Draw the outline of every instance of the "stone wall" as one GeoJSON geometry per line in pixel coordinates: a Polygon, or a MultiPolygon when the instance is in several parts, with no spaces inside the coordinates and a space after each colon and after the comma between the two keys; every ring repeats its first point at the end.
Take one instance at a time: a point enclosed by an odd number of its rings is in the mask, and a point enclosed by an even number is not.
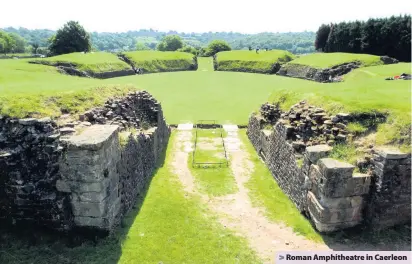
{"type": "Polygon", "coordinates": [[[127,97],[108,100],[104,107],[90,110],[79,117],[85,120],[58,125],[50,119],[22,119],[0,118],[0,219],[9,224],[33,222],[56,229],[72,230],[77,227],[95,228],[110,231],[130,209],[149,182],[154,171],[162,160],[162,154],[166,147],[170,133],[170,129],[165,122],[160,104],[149,93],[143,92],[129,93],[127,97]]]}
{"type": "Polygon", "coordinates": [[[294,106],[287,112],[283,112],[276,108],[266,105],[262,106],[260,113],[251,115],[248,126],[247,134],[253,145],[268,167],[279,186],[301,212],[311,218],[316,228],[322,232],[330,232],[362,224],[375,228],[383,228],[411,222],[411,183],[410,156],[396,151],[384,150],[377,151],[373,160],[370,174],[354,173],[355,166],[328,158],[329,153],[333,150],[333,144],[325,144],[327,139],[320,141],[318,135],[329,135],[328,130],[339,123],[336,129],[340,134],[345,131],[345,122],[349,115],[343,114],[331,117],[319,109],[306,106],[302,103],[294,106]],[[310,128],[312,132],[319,128],[322,133],[305,134],[306,121],[312,124],[310,128]],[[301,109],[314,110],[305,112],[301,109]],[[302,161],[300,166],[298,160],[302,161]],[[307,115],[302,119],[303,114],[307,115]]]}
{"type": "Polygon", "coordinates": [[[60,141],[60,134],[56,124],[48,118],[40,119],[16,119],[4,117],[0,117],[0,220],[9,223],[16,224],[20,222],[39,224],[59,229],[69,229],[72,218],[68,195],[56,190],[56,181],[60,178],[59,161],[64,149],[60,141]]]}
{"type": "MultiPolygon", "coordinates": [[[[278,75],[291,77],[298,78],[320,82],[329,82],[340,81],[340,77],[350,72],[354,69],[360,68],[362,64],[360,61],[356,61],[340,64],[329,68],[321,69],[311,67],[307,65],[294,64],[292,60],[292,63],[284,64],[277,73],[278,75]]],[[[389,64],[398,63],[397,60],[383,55],[380,59],[384,64],[389,64]]]]}
{"type": "Polygon", "coordinates": [[[380,229],[392,226],[401,223],[411,224],[411,155],[392,150],[384,149],[379,149],[376,152],[372,161],[374,168],[371,188],[366,211],[367,219],[370,225],[373,225],[376,229],[380,229]]]}

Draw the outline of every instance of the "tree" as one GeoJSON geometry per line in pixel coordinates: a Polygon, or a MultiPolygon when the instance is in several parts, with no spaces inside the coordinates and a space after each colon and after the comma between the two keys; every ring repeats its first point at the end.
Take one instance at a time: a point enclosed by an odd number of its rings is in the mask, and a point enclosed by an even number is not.
{"type": "Polygon", "coordinates": [[[137,42],[136,45],[136,50],[139,51],[146,50],[150,50],[150,49],[149,47],[144,44],[146,43],[141,42],[137,42]]]}
{"type": "Polygon", "coordinates": [[[157,49],[160,51],[175,51],[183,47],[183,42],[180,36],[176,35],[168,35],[164,37],[163,38],[159,44],[158,43],[157,49]]]}
{"type": "Polygon", "coordinates": [[[8,53],[12,52],[15,45],[15,41],[14,40],[10,35],[11,34],[5,33],[7,32],[0,31],[1,52],[5,54],[8,53]]]}
{"type": "Polygon", "coordinates": [[[37,54],[37,51],[39,47],[39,44],[37,43],[32,43],[31,47],[32,45],[32,52],[33,54],[37,54]]]}
{"type": "Polygon", "coordinates": [[[60,29],[57,32],[50,40],[50,44],[49,49],[52,55],[57,55],[70,53],[75,52],[90,51],[91,47],[90,35],[86,32],[84,28],[77,22],[73,21],[69,21],[60,29]]]}
{"type": "Polygon", "coordinates": [[[7,43],[6,42],[4,39],[0,38],[0,53],[6,53],[5,51],[7,43]]]}
{"type": "Polygon", "coordinates": [[[231,49],[231,48],[227,42],[222,40],[215,40],[211,42],[210,42],[207,48],[207,54],[208,56],[212,56],[219,52],[224,51],[230,51],[231,49]]]}
{"type": "Polygon", "coordinates": [[[24,53],[25,51],[26,44],[26,40],[21,37],[15,33],[10,33],[9,35],[12,40],[13,44],[12,48],[12,52],[17,53],[24,53]]]}
{"type": "Polygon", "coordinates": [[[320,51],[324,51],[325,46],[331,29],[330,25],[328,25],[322,24],[316,33],[315,45],[315,49],[320,51]]]}

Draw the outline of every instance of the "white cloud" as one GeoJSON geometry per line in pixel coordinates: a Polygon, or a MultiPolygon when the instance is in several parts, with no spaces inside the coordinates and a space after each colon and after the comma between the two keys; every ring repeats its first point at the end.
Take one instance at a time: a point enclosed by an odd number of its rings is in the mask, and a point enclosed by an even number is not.
{"type": "Polygon", "coordinates": [[[410,14],[409,1],[403,0],[382,1],[370,0],[348,0],[344,1],[318,0],[285,1],[265,0],[239,1],[229,0],[209,0],[205,1],[175,0],[153,0],[142,2],[134,0],[97,1],[85,0],[57,1],[47,0],[22,0],[18,1],[7,1],[0,4],[0,28],[11,26],[16,27],[57,29],[70,20],[77,20],[89,31],[97,31],[116,32],[151,28],[163,31],[174,30],[181,32],[229,31],[251,33],[268,31],[273,32],[302,31],[306,30],[315,31],[320,24],[324,23],[354,20],[365,20],[371,17],[384,17],[402,14],[410,14]]]}

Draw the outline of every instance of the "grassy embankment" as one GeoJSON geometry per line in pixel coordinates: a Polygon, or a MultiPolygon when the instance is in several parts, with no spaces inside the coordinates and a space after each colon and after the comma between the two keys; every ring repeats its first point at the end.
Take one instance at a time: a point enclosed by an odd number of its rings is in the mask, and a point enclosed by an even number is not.
{"type": "Polygon", "coordinates": [[[124,54],[128,59],[132,61],[136,68],[142,68],[144,73],[166,72],[173,71],[197,70],[197,65],[192,54],[183,52],[170,52],[148,51],[135,51],[133,52],[125,52],[124,54]]]}
{"type": "Polygon", "coordinates": [[[67,54],[51,57],[33,60],[34,62],[52,66],[56,66],[60,64],[69,64],[74,66],[78,70],[87,72],[96,73],[108,72],[126,70],[130,70],[131,68],[128,64],[121,60],[114,54],[106,52],[101,52],[87,53],[77,52],[73,53],[67,54]]]}
{"type": "MultiPolygon", "coordinates": [[[[411,100],[410,80],[385,81],[385,77],[411,72],[411,63],[404,63],[367,67],[354,70],[345,76],[345,82],[324,84],[298,79],[278,76],[232,72],[214,72],[211,67],[210,58],[199,58],[201,70],[133,76],[102,80],[74,77],[59,74],[55,68],[42,65],[28,64],[26,60],[0,60],[0,113],[18,117],[33,116],[59,116],[63,112],[75,113],[103,103],[109,96],[122,95],[131,90],[145,89],[161,102],[167,121],[172,124],[196,121],[202,119],[214,119],[221,123],[247,124],[250,113],[266,101],[282,101],[282,108],[287,109],[298,101],[305,99],[310,103],[324,108],[331,113],[346,112],[365,113],[384,112],[388,114],[387,121],[377,127],[376,140],[378,145],[393,144],[408,148],[408,133],[411,123],[411,100]]],[[[361,131],[366,129],[356,124],[348,128],[361,131]]]]}
{"type": "Polygon", "coordinates": [[[291,60],[295,57],[292,53],[282,50],[261,51],[257,54],[255,51],[241,50],[234,51],[219,52],[216,59],[217,63],[217,70],[222,71],[236,71],[243,72],[266,73],[274,73],[274,68],[278,69],[279,66],[275,66],[276,64],[280,65],[287,62],[291,60]]]}

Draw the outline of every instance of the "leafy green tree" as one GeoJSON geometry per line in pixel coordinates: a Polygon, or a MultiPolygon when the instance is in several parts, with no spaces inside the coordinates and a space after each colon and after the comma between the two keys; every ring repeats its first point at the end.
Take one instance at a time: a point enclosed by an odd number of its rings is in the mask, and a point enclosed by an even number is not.
{"type": "Polygon", "coordinates": [[[85,51],[87,52],[91,50],[91,45],[90,36],[85,30],[78,22],[74,21],[70,21],[57,31],[57,32],[51,39],[49,48],[51,55],[57,55],[75,52],[80,52],[85,51]]]}
{"type": "Polygon", "coordinates": [[[149,47],[144,44],[146,43],[138,42],[137,41],[136,48],[137,51],[150,50],[150,49],[149,47]]]}
{"type": "Polygon", "coordinates": [[[25,48],[27,44],[26,40],[19,36],[18,34],[14,33],[10,33],[9,35],[12,39],[13,43],[12,52],[17,53],[21,53],[25,52],[25,48]]]}
{"type": "Polygon", "coordinates": [[[315,45],[315,49],[320,51],[324,51],[325,46],[330,32],[330,25],[328,25],[322,24],[316,33],[315,45]]]}
{"type": "Polygon", "coordinates": [[[0,38],[0,53],[6,53],[5,51],[7,44],[5,40],[5,39],[0,38]]]}
{"type": "Polygon", "coordinates": [[[225,41],[221,40],[215,40],[211,42],[210,42],[207,48],[207,54],[210,56],[212,56],[219,52],[224,51],[230,51],[231,49],[230,45],[225,41]]]}
{"type": "Polygon", "coordinates": [[[176,35],[168,35],[164,37],[163,38],[159,44],[158,43],[157,49],[160,51],[175,51],[183,47],[183,42],[180,36],[176,35]]]}
{"type": "Polygon", "coordinates": [[[4,53],[4,54],[13,52],[13,50],[15,46],[15,40],[7,33],[3,31],[0,31],[0,39],[2,48],[1,49],[2,53],[4,53]]]}

